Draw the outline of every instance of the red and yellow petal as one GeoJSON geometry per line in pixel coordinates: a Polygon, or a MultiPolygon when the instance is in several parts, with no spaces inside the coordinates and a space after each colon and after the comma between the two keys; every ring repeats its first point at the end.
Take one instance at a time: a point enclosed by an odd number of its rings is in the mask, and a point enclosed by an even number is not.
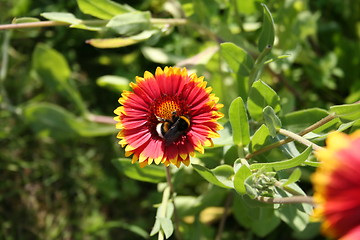
{"type": "Polygon", "coordinates": [[[348,239],[358,239],[351,236],[358,236],[360,223],[360,131],[358,131],[350,135],[337,132],[331,133],[326,141],[327,147],[317,152],[316,155],[322,164],[313,175],[312,180],[314,187],[314,199],[317,204],[313,215],[313,219],[323,221],[322,226],[322,232],[328,236],[335,238],[348,239]]]}

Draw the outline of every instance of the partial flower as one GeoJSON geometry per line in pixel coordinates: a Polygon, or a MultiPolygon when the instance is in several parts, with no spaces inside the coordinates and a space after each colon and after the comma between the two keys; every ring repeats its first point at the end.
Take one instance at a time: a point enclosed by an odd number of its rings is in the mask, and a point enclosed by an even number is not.
{"type": "Polygon", "coordinates": [[[136,83],[129,83],[133,91],[124,91],[118,102],[122,105],[114,111],[118,116],[114,118],[117,122],[116,127],[121,130],[117,136],[120,139],[119,144],[125,148],[125,156],[133,155],[132,159],[132,163],[139,162],[141,167],[154,163],[157,164],[163,163],[167,166],[173,164],[179,167],[182,163],[188,166],[190,162],[190,156],[194,156],[196,150],[202,154],[204,151],[204,146],[213,146],[212,138],[219,137],[218,131],[223,127],[216,121],[224,115],[218,111],[223,105],[218,103],[218,97],[211,93],[212,87],[206,87],[207,82],[204,81],[204,77],[199,77],[195,74],[188,75],[187,70],[174,67],[165,67],[164,70],[158,67],[154,75],[146,70],[143,77],[136,77],[136,83]]]}
{"type": "Polygon", "coordinates": [[[314,186],[314,198],[316,205],[313,217],[314,220],[322,221],[322,232],[326,235],[333,238],[344,240],[354,240],[360,239],[360,130],[350,135],[338,132],[334,132],[329,135],[326,141],[327,145],[324,149],[317,151],[316,155],[320,161],[321,164],[313,175],[311,179],[314,186]]]}

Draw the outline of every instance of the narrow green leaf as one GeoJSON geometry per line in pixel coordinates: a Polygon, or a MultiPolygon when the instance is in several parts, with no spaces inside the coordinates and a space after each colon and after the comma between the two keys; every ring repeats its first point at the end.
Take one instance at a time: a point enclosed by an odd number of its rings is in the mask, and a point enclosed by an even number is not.
{"type": "Polygon", "coordinates": [[[285,183],[282,184],[282,186],[285,186],[290,184],[293,183],[297,182],[300,178],[302,173],[300,169],[298,168],[296,168],[291,174],[285,183]]]}
{"type": "Polygon", "coordinates": [[[82,20],[75,17],[72,13],[60,12],[45,12],[40,14],[43,17],[49,20],[63,22],[71,24],[78,24],[82,22],[82,20]]]}
{"type": "Polygon", "coordinates": [[[105,26],[105,21],[84,21],[75,17],[72,13],[56,12],[45,12],[40,15],[49,20],[55,21],[68,23],[70,26],[68,27],[82,29],[92,31],[98,31],[102,30],[105,26]]]}
{"type": "Polygon", "coordinates": [[[246,100],[249,88],[248,78],[252,69],[254,65],[254,60],[246,51],[232,43],[223,43],[220,45],[221,51],[220,51],[221,55],[227,63],[232,71],[235,75],[237,79],[239,95],[246,100]]]}
{"type": "Polygon", "coordinates": [[[117,92],[120,92],[124,90],[128,90],[129,88],[129,80],[123,77],[116,76],[112,75],[106,75],[97,79],[96,82],[98,86],[107,88],[111,90],[113,90],[117,92]]]}
{"type": "Polygon", "coordinates": [[[227,42],[225,43],[221,43],[220,46],[222,56],[225,60],[233,72],[237,74],[239,72],[244,75],[248,75],[250,73],[254,63],[253,59],[245,50],[231,42],[227,42]]]}
{"type": "Polygon", "coordinates": [[[118,15],[117,15],[110,20],[107,24],[106,27],[110,28],[111,29],[118,34],[123,35],[132,35],[148,29],[150,26],[150,22],[151,16],[149,12],[141,12],[138,11],[134,12],[126,13],[118,15]]]}
{"type": "Polygon", "coordinates": [[[243,146],[247,145],[250,141],[250,134],[249,130],[248,117],[246,111],[245,106],[241,97],[237,97],[231,104],[229,110],[229,119],[232,127],[233,139],[234,144],[238,145],[243,146]]]}
{"type": "Polygon", "coordinates": [[[83,13],[91,15],[98,18],[107,20],[110,19],[116,15],[126,13],[132,11],[134,11],[134,9],[127,5],[120,4],[110,0],[77,0],[78,5],[80,9],[83,13]]]}
{"type": "Polygon", "coordinates": [[[260,206],[255,206],[249,207],[249,204],[243,199],[247,198],[249,202],[250,201],[256,202],[255,200],[251,200],[245,195],[243,196],[235,195],[233,206],[234,215],[236,220],[243,226],[250,229],[254,234],[258,236],[262,239],[266,239],[266,236],[278,226],[282,221],[275,215],[274,210],[275,212],[273,205],[267,204],[268,206],[264,207],[264,204],[260,206]]]}
{"type": "Polygon", "coordinates": [[[260,35],[258,46],[258,47],[261,53],[268,45],[273,46],[275,37],[275,28],[274,21],[270,12],[268,8],[265,4],[261,3],[262,8],[263,6],[264,11],[264,15],[262,29],[260,35]]]}
{"type": "MultiPolygon", "coordinates": [[[[317,108],[311,108],[307,109],[293,112],[287,114],[283,117],[281,117],[281,120],[283,127],[290,131],[295,132],[299,132],[329,115],[329,114],[330,113],[323,109],[317,108]]],[[[335,124],[338,122],[334,122],[331,124],[335,124]]],[[[313,132],[317,132],[316,130],[313,132]]]]}
{"type": "Polygon", "coordinates": [[[258,150],[263,147],[271,143],[271,136],[268,128],[263,124],[254,134],[251,139],[249,147],[249,149],[251,153],[258,150]]]}
{"type": "Polygon", "coordinates": [[[147,182],[154,183],[164,182],[166,179],[166,175],[164,167],[154,165],[150,165],[143,168],[140,168],[139,164],[132,164],[130,159],[126,158],[118,158],[120,159],[116,159],[112,160],[112,163],[116,166],[118,170],[125,174],[126,176],[135,180],[147,182]]]}
{"type": "Polygon", "coordinates": [[[277,133],[278,129],[282,128],[281,127],[281,122],[280,120],[271,106],[266,106],[263,110],[263,114],[265,123],[269,130],[272,137],[275,137],[277,133]]]}
{"type": "Polygon", "coordinates": [[[330,112],[332,112],[336,114],[343,122],[348,122],[360,119],[360,102],[358,103],[350,104],[338,105],[330,107],[330,112]]]}
{"type": "Polygon", "coordinates": [[[247,177],[249,177],[252,173],[248,166],[244,165],[242,165],[238,171],[236,173],[234,177],[234,187],[236,191],[240,194],[245,194],[247,193],[245,185],[245,181],[247,177]]]}
{"type": "Polygon", "coordinates": [[[26,122],[38,136],[42,137],[47,138],[47,137],[59,140],[65,140],[74,138],[79,136],[73,126],[73,122],[77,120],[74,115],[62,108],[53,104],[43,103],[40,104],[34,104],[26,105],[23,109],[23,116],[26,122]]]}
{"type": "Polygon", "coordinates": [[[75,103],[82,113],[87,111],[84,103],[81,97],[79,92],[71,81],[70,77],[71,71],[69,66],[66,60],[62,54],[55,50],[44,44],[38,44],[35,49],[33,53],[32,60],[32,69],[37,75],[44,83],[48,87],[53,90],[54,90],[70,100],[75,103]]]}
{"type": "Polygon", "coordinates": [[[98,48],[116,48],[123,47],[135,44],[148,39],[159,32],[158,30],[146,30],[148,31],[143,31],[143,32],[136,35],[130,36],[132,37],[118,38],[97,39],[91,39],[86,41],[86,43],[98,48]]]}
{"type": "Polygon", "coordinates": [[[20,18],[15,18],[12,22],[12,24],[27,23],[33,22],[37,22],[41,21],[37,18],[29,17],[24,17],[20,18]]]}
{"type": "Polygon", "coordinates": [[[261,121],[263,117],[263,110],[266,106],[270,106],[274,109],[275,113],[277,113],[281,110],[280,103],[280,99],[279,97],[273,89],[263,82],[261,81],[255,81],[250,89],[249,94],[249,96],[247,104],[249,113],[252,118],[257,121],[261,121]]]}
{"type": "Polygon", "coordinates": [[[234,174],[233,170],[230,166],[226,165],[224,165],[217,167],[217,170],[210,170],[203,166],[196,164],[191,164],[194,168],[202,177],[208,181],[208,182],[223,188],[233,188],[233,185],[230,179],[230,177],[234,174]]]}
{"type": "Polygon", "coordinates": [[[251,165],[250,168],[252,170],[264,168],[269,169],[273,169],[276,171],[278,171],[291,168],[296,167],[300,165],[305,162],[305,161],[309,156],[312,151],[312,147],[310,146],[305,150],[298,156],[294,158],[287,160],[275,162],[267,163],[256,163],[251,165]]]}

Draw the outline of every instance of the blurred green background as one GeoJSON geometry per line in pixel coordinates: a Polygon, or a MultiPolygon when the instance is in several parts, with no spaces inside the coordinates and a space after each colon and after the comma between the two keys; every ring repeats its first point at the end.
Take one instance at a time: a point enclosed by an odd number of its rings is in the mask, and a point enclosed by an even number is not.
{"type": "MultiPolygon", "coordinates": [[[[115,36],[110,32],[96,32],[60,27],[0,31],[1,58],[0,81],[0,239],[147,239],[155,218],[156,210],[153,206],[161,201],[161,195],[155,184],[131,180],[116,169],[111,159],[123,157],[123,151],[117,143],[115,125],[94,122],[94,116],[112,116],[120,94],[119,83],[115,86],[109,83],[109,75],[121,77],[116,79],[125,85],[137,76],[142,76],[144,71],[154,72],[157,66],[175,65],[187,68],[204,76],[225,105],[224,114],[233,99],[240,94],[233,87],[236,76],[226,66],[217,47],[222,42],[232,42],[244,49],[254,57],[258,55],[257,45],[263,14],[262,8],[254,0],[206,0],[182,1],[169,0],[115,1],[142,11],[148,10],[155,18],[187,17],[193,24],[169,28],[153,38],[127,47],[112,49],[98,49],[84,42],[89,39],[115,36]]],[[[264,2],[273,14],[276,28],[275,46],[272,52],[274,56],[289,54],[289,57],[268,64],[261,79],[275,89],[282,99],[282,114],[314,107],[326,109],[333,104],[352,103],[360,99],[360,2],[356,0],[269,0],[264,2]]],[[[208,206],[223,206],[227,193],[211,186],[190,168],[182,168],[176,174],[175,187],[180,197],[180,212],[185,216],[195,216],[208,206]],[[185,209],[189,201],[196,201],[196,209],[185,209]]],[[[39,17],[42,12],[69,12],[82,19],[93,18],[80,11],[76,1],[30,0],[0,0],[0,24],[11,23],[14,17],[39,17]]],[[[258,236],[255,229],[247,229],[236,216],[230,213],[221,239],[323,239],[318,233],[318,225],[313,225],[302,232],[296,232],[283,223],[264,236],[258,236]]],[[[211,222],[184,225],[186,239],[214,239],[219,220],[215,217],[211,222]]],[[[213,167],[221,163],[220,159],[216,162],[206,162],[207,166],[213,167]]],[[[305,179],[303,184],[311,193],[311,186],[305,179]]]]}

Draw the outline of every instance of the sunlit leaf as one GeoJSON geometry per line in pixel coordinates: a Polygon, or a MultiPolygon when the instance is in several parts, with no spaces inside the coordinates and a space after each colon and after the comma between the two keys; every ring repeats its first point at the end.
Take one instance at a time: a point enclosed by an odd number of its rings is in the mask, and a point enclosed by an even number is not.
{"type": "Polygon", "coordinates": [[[220,187],[225,188],[233,188],[233,184],[230,178],[233,174],[234,176],[233,168],[230,166],[226,165],[222,165],[212,170],[206,168],[206,167],[196,164],[192,164],[192,165],[197,172],[205,179],[209,182],[220,187]]]}
{"type": "Polygon", "coordinates": [[[247,193],[246,188],[244,183],[247,177],[249,177],[252,173],[248,166],[244,165],[242,165],[238,171],[236,173],[234,177],[234,187],[236,191],[240,194],[245,194],[247,193]]]}
{"type": "Polygon", "coordinates": [[[129,80],[123,77],[110,75],[106,75],[101,77],[96,80],[97,85],[103,87],[113,90],[117,92],[120,92],[129,88],[129,80]]]}
{"type": "Polygon", "coordinates": [[[237,78],[239,95],[246,100],[249,88],[248,77],[253,67],[254,63],[253,59],[246,51],[232,43],[222,43],[220,46],[220,50],[221,55],[225,60],[236,77],[237,78]]]}
{"type": "Polygon", "coordinates": [[[280,103],[280,99],[279,97],[273,89],[263,82],[261,81],[255,81],[251,87],[249,92],[249,96],[247,104],[248,106],[248,110],[250,115],[254,120],[258,121],[262,120],[263,116],[263,110],[266,106],[270,106],[274,109],[275,113],[277,113],[281,110],[280,103]]]}
{"type": "Polygon", "coordinates": [[[231,104],[229,110],[229,119],[231,124],[234,144],[238,145],[243,146],[247,145],[250,141],[250,135],[249,128],[248,119],[246,111],[245,106],[241,97],[237,97],[231,104]]]}
{"type": "Polygon", "coordinates": [[[91,39],[86,41],[86,43],[98,48],[116,48],[123,47],[135,44],[148,39],[153,35],[159,32],[156,30],[148,30],[133,36],[129,37],[122,38],[122,37],[117,38],[97,39],[91,39]]]}
{"type": "Polygon", "coordinates": [[[271,106],[266,106],[263,110],[263,114],[265,123],[269,130],[272,137],[274,137],[276,136],[277,132],[281,127],[281,122],[280,120],[271,106]]]}
{"type": "Polygon", "coordinates": [[[112,160],[113,164],[117,167],[117,169],[126,175],[126,176],[135,180],[153,183],[157,183],[166,181],[166,175],[165,170],[163,166],[150,165],[143,168],[140,168],[139,164],[133,164],[131,163],[131,159],[125,158],[118,158],[120,159],[116,159],[112,160]]]}
{"type": "Polygon", "coordinates": [[[347,122],[351,121],[358,120],[360,119],[360,102],[358,103],[350,104],[338,105],[330,107],[330,111],[336,114],[342,121],[347,122]]]}
{"type": "Polygon", "coordinates": [[[300,166],[309,156],[312,151],[312,147],[308,147],[307,149],[303,151],[300,155],[294,158],[287,160],[274,162],[268,163],[257,163],[250,165],[250,169],[252,170],[264,168],[269,169],[273,169],[276,171],[278,171],[295,167],[300,166]]]}
{"type": "Polygon", "coordinates": [[[106,19],[106,20],[110,19],[116,15],[126,13],[132,11],[134,11],[134,9],[127,5],[117,3],[113,1],[109,0],[77,0],[78,5],[80,9],[83,13],[88,14],[101,19],[106,19]]]}
{"type": "Polygon", "coordinates": [[[105,26],[111,29],[118,34],[123,35],[132,35],[148,29],[150,26],[150,20],[151,16],[149,12],[141,12],[137,11],[133,12],[127,13],[117,15],[110,20],[105,26]]]}
{"type": "Polygon", "coordinates": [[[252,152],[256,151],[265,146],[271,143],[271,136],[268,128],[264,125],[265,124],[261,125],[259,129],[257,129],[253,136],[252,136],[249,147],[250,152],[252,152]]]}
{"type": "Polygon", "coordinates": [[[267,46],[273,46],[275,37],[275,30],[274,21],[271,14],[269,10],[265,4],[261,3],[262,8],[263,6],[264,11],[263,24],[261,30],[258,46],[258,47],[261,53],[266,47],[267,46]]]}
{"type": "Polygon", "coordinates": [[[289,185],[289,184],[297,182],[300,178],[302,173],[300,169],[298,168],[296,168],[291,174],[287,180],[281,185],[284,186],[289,185]]]}

